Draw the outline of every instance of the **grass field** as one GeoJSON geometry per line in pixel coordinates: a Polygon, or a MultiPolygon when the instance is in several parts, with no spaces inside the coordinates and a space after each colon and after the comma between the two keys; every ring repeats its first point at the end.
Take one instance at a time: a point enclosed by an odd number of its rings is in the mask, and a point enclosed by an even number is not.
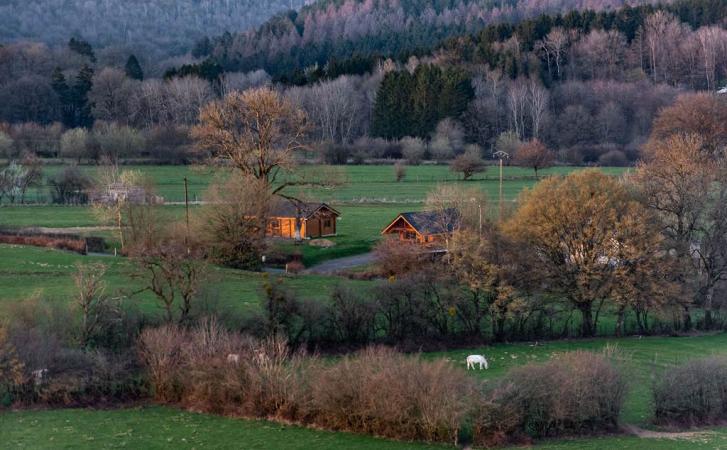
{"type": "MultiPolygon", "coordinates": [[[[291,192],[306,198],[329,202],[342,212],[338,228],[338,236],[332,239],[336,243],[335,247],[323,249],[304,245],[294,249],[291,243],[280,243],[278,247],[290,251],[300,251],[307,266],[329,259],[367,252],[379,238],[379,232],[400,212],[421,209],[427,193],[441,183],[448,183],[479,188],[486,192],[490,201],[488,211],[493,214],[497,209],[499,186],[496,167],[491,167],[487,173],[478,175],[471,181],[463,182],[445,166],[412,166],[407,168],[407,177],[401,182],[395,182],[392,166],[342,166],[337,168],[344,183],[336,188],[307,188],[291,192]]],[[[4,206],[0,207],[0,227],[29,227],[36,226],[60,228],[77,227],[91,227],[101,225],[89,207],[40,205],[36,206],[4,206]]],[[[183,178],[188,177],[191,201],[200,199],[213,178],[224,172],[196,166],[128,166],[129,169],[138,169],[155,181],[159,193],[169,202],[180,202],[184,200],[183,178]]],[[[536,183],[531,170],[515,167],[504,167],[503,199],[511,203],[523,189],[536,183]]],[[[184,210],[182,205],[166,205],[161,209],[169,220],[183,217],[184,210]]],[[[581,168],[556,167],[542,171],[542,175],[564,174],[581,168]]],[[[47,187],[41,187],[39,192],[31,192],[28,198],[47,201],[47,187]]],[[[45,169],[47,176],[61,170],[61,166],[50,166],[45,169]]],[[[601,168],[608,173],[617,174],[623,173],[623,168],[601,168]]],[[[108,238],[113,234],[109,232],[92,231],[88,233],[108,238]]],[[[82,166],[92,176],[98,169],[92,166],[82,166]]],[[[314,172],[320,169],[315,166],[303,166],[302,170],[314,172]]]]}
{"type": "MultiPolygon", "coordinates": [[[[430,165],[408,166],[404,180],[400,182],[395,182],[393,165],[364,165],[358,166],[348,165],[335,167],[342,185],[334,188],[303,188],[303,194],[311,198],[331,202],[345,203],[394,202],[399,203],[420,202],[428,192],[441,182],[448,182],[481,187],[494,201],[498,197],[498,167],[490,166],[486,172],[474,176],[472,180],[465,182],[459,181],[459,175],[450,171],[447,165],[430,165]]],[[[154,181],[158,194],[170,202],[184,202],[184,178],[187,176],[190,200],[200,200],[211,181],[226,172],[220,169],[212,169],[200,166],[151,166],[123,166],[123,169],[132,169],[141,171],[154,181]]],[[[516,167],[505,167],[503,173],[505,180],[503,192],[505,200],[513,200],[524,187],[532,185],[535,181],[532,169],[516,167]]],[[[575,170],[583,170],[578,167],[555,167],[539,171],[541,176],[570,173],[575,170]]],[[[29,192],[29,200],[47,198],[48,186],[42,186],[29,192]]],[[[49,166],[43,169],[46,177],[53,176],[63,166],[49,166]]],[[[97,166],[80,166],[90,176],[95,176],[98,170],[97,166]]],[[[318,166],[301,166],[302,171],[316,174],[321,171],[318,166]]],[[[608,167],[599,169],[608,173],[617,174],[623,173],[626,169],[608,167]]]]}
{"type": "Polygon", "coordinates": [[[447,358],[464,368],[467,354],[484,353],[490,362],[490,370],[469,372],[474,376],[478,376],[486,380],[492,380],[502,377],[509,368],[529,362],[542,362],[560,353],[577,350],[600,351],[604,349],[615,350],[619,363],[629,382],[629,393],[622,415],[622,422],[647,426],[650,419],[650,387],[653,379],[669,367],[695,357],[714,355],[727,355],[727,334],[686,337],[655,337],[603,338],[586,340],[580,339],[543,342],[536,345],[530,343],[504,344],[481,348],[457,350],[439,353],[432,353],[425,355],[430,358],[447,358]]]}
{"type": "MultiPolygon", "coordinates": [[[[109,294],[119,290],[123,293],[138,290],[140,282],[130,277],[132,271],[129,261],[123,258],[100,256],[84,256],[73,253],[48,249],[0,244],[0,313],[4,306],[35,295],[67,302],[75,292],[72,277],[76,262],[101,262],[109,266],[105,276],[109,294]]],[[[241,314],[259,308],[264,274],[217,268],[212,272],[208,285],[209,294],[219,305],[241,314]]],[[[317,299],[327,299],[329,290],[340,280],[333,277],[309,275],[298,277],[284,277],[285,285],[302,297],[317,299]]],[[[158,306],[151,294],[145,292],[134,297],[134,301],[146,312],[155,312],[158,306]]],[[[366,284],[362,280],[353,283],[366,284]]]]}
{"type": "MultiPolygon", "coordinates": [[[[393,442],[352,434],[309,430],[261,421],[241,420],[182,412],[169,408],[152,407],[105,411],[79,410],[33,411],[0,413],[0,434],[3,438],[4,448],[222,448],[279,449],[318,448],[375,449],[444,448],[448,447],[393,442]]],[[[426,358],[448,358],[464,371],[464,357],[471,352],[484,352],[490,360],[492,369],[485,371],[469,371],[470,375],[493,381],[502,377],[509,368],[532,361],[543,361],[560,353],[579,349],[599,351],[607,347],[614,348],[629,383],[630,390],[621,422],[649,428],[649,387],[652,379],[672,365],[691,358],[715,354],[727,354],[727,334],[711,336],[604,339],[546,342],[536,346],[531,344],[503,344],[484,348],[425,354],[426,358]]],[[[666,449],[725,448],[727,444],[727,427],[697,431],[670,438],[641,438],[633,436],[607,436],[595,438],[539,442],[538,449],[666,449]]]]}
{"type": "MultiPolygon", "coordinates": [[[[308,449],[325,450],[329,449],[364,450],[452,449],[457,448],[453,446],[398,442],[353,434],[313,430],[261,421],[234,419],[184,412],[164,407],[147,407],[117,410],[78,410],[29,411],[0,413],[0,433],[4,449],[93,449],[120,448],[145,449],[224,449],[289,450],[308,449]]],[[[614,449],[639,450],[717,449],[727,447],[727,428],[714,428],[672,439],[646,439],[630,436],[607,436],[598,438],[549,441],[539,443],[536,448],[544,450],[610,450],[614,449]]]]}

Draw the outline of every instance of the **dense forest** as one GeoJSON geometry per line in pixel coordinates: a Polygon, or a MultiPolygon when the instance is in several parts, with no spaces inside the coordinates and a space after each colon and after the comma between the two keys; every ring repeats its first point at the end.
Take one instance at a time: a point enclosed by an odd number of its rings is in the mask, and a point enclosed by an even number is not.
{"type": "Polygon", "coordinates": [[[247,71],[253,68],[262,68],[274,75],[281,75],[296,67],[303,68],[317,64],[321,65],[332,59],[345,59],[355,54],[368,55],[398,56],[404,53],[426,53],[447,37],[476,32],[491,23],[516,22],[542,14],[555,14],[575,10],[606,10],[628,5],[649,4],[649,0],[551,0],[545,1],[523,0],[441,0],[437,1],[393,0],[348,0],[316,2],[296,13],[277,16],[257,29],[235,34],[226,34],[213,39],[209,54],[226,69],[247,71]]]}
{"type": "Polygon", "coordinates": [[[590,6],[580,2],[502,3],[465,2],[471,14],[462,13],[464,2],[434,2],[423,10],[420,2],[351,1],[323,2],[272,19],[254,31],[201,39],[184,56],[164,62],[150,60],[149,54],[118,49],[113,52],[77,37],[52,45],[34,42],[10,43],[0,47],[0,155],[12,160],[30,152],[45,157],[96,160],[100,158],[149,158],[172,162],[187,162],[191,142],[187,130],[197,122],[201,107],[229,93],[262,86],[274,86],[306,111],[311,123],[310,144],[329,162],[343,163],[403,157],[413,164],[425,159],[445,161],[466,153],[486,157],[498,149],[514,155],[521,144],[537,138],[564,163],[626,165],[636,160],[657,112],[685,92],[699,90],[715,91],[727,83],[727,3],[717,0],[679,0],[668,4],[610,8],[611,3],[595,2],[592,9],[536,15],[537,11],[590,6]],[[505,5],[516,20],[483,24],[505,5]],[[432,33],[414,33],[428,42],[411,43],[404,37],[418,27],[428,27],[432,33]],[[373,20],[379,14],[391,19],[393,8],[403,14],[400,25],[373,20]],[[241,42],[252,45],[253,53],[242,52],[241,42]],[[399,36],[382,45],[381,36],[399,36]],[[287,35],[289,46],[279,47],[287,35]]]}
{"type": "Polygon", "coordinates": [[[210,0],[129,0],[120,1],[100,0],[93,1],[69,0],[9,0],[0,2],[0,42],[30,40],[54,44],[68,40],[71,35],[84,39],[98,47],[112,47],[127,46],[135,51],[160,55],[178,54],[187,52],[194,41],[208,34],[220,34],[226,31],[240,31],[257,26],[278,12],[302,7],[305,0],[238,0],[234,1],[210,0]]]}

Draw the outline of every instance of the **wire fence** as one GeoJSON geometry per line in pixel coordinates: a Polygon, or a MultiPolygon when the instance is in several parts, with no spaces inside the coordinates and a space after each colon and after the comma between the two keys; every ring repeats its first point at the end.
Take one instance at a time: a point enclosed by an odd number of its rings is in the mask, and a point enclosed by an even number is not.
{"type": "MultiPolygon", "coordinates": [[[[365,199],[374,200],[384,198],[388,201],[399,199],[403,201],[412,201],[412,189],[417,192],[421,190],[420,195],[414,195],[415,199],[423,200],[426,192],[438,184],[459,183],[470,187],[483,186],[493,187],[499,183],[499,177],[479,177],[464,181],[458,177],[414,176],[398,182],[394,180],[374,179],[346,181],[330,187],[314,186],[304,189],[311,194],[332,201],[361,203],[365,199]],[[417,185],[421,185],[421,189],[417,189],[417,185]]],[[[6,194],[0,201],[0,205],[38,205],[54,203],[55,185],[45,183],[30,187],[22,196],[17,194],[12,197],[6,194]]],[[[185,186],[183,181],[173,182],[167,181],[155,183],[155,193],[163,198],[164,202],[173,204],[185,202],[185,186]]],[[[210,183],[197,181],[187,183],[188,199],[191,203],[197,203],[203,200],[204,194],[210,183]]],[[[525,185],[536,181],[535,176],[512,176],[503,178],[503,184],[509,195],[513,188],[518,191],[525,185]]]]}

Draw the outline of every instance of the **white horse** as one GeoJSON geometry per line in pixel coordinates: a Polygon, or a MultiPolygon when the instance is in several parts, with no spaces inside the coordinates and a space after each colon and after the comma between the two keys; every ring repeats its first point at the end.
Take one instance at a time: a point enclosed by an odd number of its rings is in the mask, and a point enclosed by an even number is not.
{"type": "Polygon", "coordinates": [[[467,369],[468,371],[470,368],[475,369],[475,364],[479,364],[479,368],[480,370],[484,369],[488,369],[489,367],[488,363],[486,359],[483,355],[470,355],[466,357],[467,369]]]}

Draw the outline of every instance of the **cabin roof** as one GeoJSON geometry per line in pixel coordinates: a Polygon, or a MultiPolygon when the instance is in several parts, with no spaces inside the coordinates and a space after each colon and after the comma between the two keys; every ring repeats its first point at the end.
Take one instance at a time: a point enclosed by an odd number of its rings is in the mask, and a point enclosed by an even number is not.
{"type": "Polygon", "coordinates": [[[459,216],[459,212],[455,209],[451,208],[443,211],[429,211],[407,212],[400,213],[381,233],[384,233],[401,218],[411,225],[416,231],[423,235],[434,235],[454,232],[455,223],[459,216]]]}
{"type": "Polygon", "coordinates": [[[270,213],[271,217],[290,217],[294,218],[299,216],[305,219],[309,218],[322,209],[329,211],[336,216],[340,216],[339,212],[325,203],[319,202],[296,202],[286,199],[275,203],[272,207],[270,213]]]}

